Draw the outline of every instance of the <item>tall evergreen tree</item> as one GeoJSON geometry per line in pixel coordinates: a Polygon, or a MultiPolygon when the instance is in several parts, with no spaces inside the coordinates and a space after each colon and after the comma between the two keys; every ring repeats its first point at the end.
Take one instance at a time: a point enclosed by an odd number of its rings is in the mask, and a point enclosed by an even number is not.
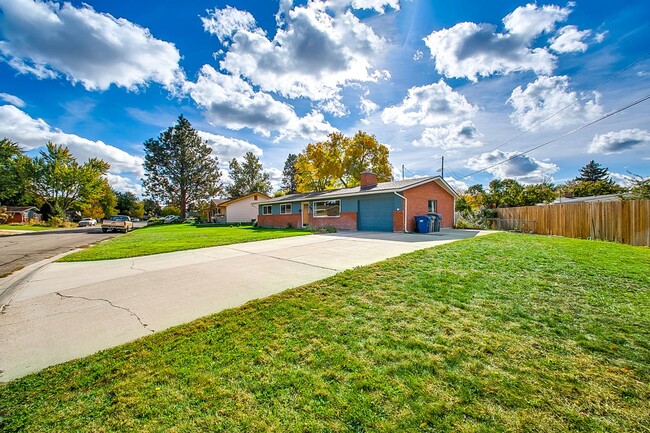
{"type": "Polygon", "coordinates": [[[611,182],[611,179],[609,175],[608,168],[601,165],[592,160],[579,170],[580,176],[575,179],[578,181],[586,181],[590,182],[603,181],[611,182]]]}
{"type": "Polygon", "coordinates": [[[298,155],[294,154],[289,154],[286,160],[284,165],[282,182],[281,186],[282,190],[288,194],[292,194],[297,192],[298,188],[298,175],[296,167],[296,163],[298,159],[298,155]]]}
{"type": "Polygon", "coordinates": [[[226,192],[230,199],[234,199],[256,192],[262,193],[268,195],[272,189],[269,174],[264,171],[262,165],[257,157],[251,152],[247,152],[244,156],[241,164],[234,158],[229,164],[230,169],[229,173],[232,183],[226,187],[226,192]]]}
{"type": "Polygon", "coordinates": [[[218,159],[211,155],[212,149],[203,141],[187,119],[182,114],[178,119],[177,124],[162,132],[157,139],[150,139],[145,142],[145,176],[143,180],[145,194],[155,200],[168,203],[174,203],[179,205],[181,218],[185,218],[188,204],[213,197],[221,191],[220,174],[218,167],[218,159]]]}

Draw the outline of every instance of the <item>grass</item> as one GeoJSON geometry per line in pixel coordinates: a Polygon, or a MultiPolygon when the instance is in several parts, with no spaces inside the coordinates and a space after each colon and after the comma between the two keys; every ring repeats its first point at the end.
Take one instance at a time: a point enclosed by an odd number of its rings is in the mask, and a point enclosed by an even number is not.
{"type": "Polygon", "coordinates": [[[227,226],[176,224],[145,227],[103,242],[81,251],[65,256],[57,261],[64,262],[103,260],[133,257],[200,248],[271,239],[310,234],[306,231],[295,229],[276,229],[260,228],[249,226],[227,226]]]}
{"type": "Polygon", "coordinates": [[[650,427],[650,249],[610,243],[503,233],[424,250],[351,271],[230,310],[16,380],[0,388],[0,430],[4,432],[88,431],[255,432],[647,432],[650,427]]]}
{"type": "Polygon", "coordinates": [[[33,231],[52,230],[58,227],[53,227],[41,225],[16,224],[0,224],[0,230],[20,230],[33,231]]]}

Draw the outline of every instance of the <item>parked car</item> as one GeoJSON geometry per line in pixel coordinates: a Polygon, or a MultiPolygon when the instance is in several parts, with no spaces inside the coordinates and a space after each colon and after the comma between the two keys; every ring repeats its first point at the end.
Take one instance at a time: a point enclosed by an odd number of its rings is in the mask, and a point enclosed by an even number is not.
{"type": "Polygon", "coordinates": [[[96,221],[94,218],[83,218],[78,222],[78,226],[80,227],[84,227],[95,226],[97,222],[96,221]]]}
{"type": "Polygon", "coordinates": [[[175,223],[180,222],[180,217],[178,216],[173,215],[169,215],[165,217],[164,217],[163,221],[165,225],[166,224],[175,223]]]}
{"type": "Polygon", "coordinates": [[[121,215],[114,215],[110,217],[103,220],[101,226],[102,232],[107,232],[108,230],[117,231],[122,231],[126,233],[131,230],[133,230],[133,223],[129,216],[121,215]]]}

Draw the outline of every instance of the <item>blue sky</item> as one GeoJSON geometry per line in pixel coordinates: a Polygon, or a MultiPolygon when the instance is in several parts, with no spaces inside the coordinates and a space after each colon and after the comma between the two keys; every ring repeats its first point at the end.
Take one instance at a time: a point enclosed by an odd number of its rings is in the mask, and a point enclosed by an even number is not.
{"type": "Polygon", "coordinates": [[[617,181],[629,173],[650,176],[650,99],[602,120],[598,119],[650,95],[650,6],[647,1],[519,2],[392,0],[261,1],[257,0],[176,2],[166,0],[61,2],[25,0],[0,0],[0,135],[18,142],[33,155],[49,141],[67,145],[81,161],[95,155],[111,163],[109,181],[118,189],[141,193],[143,143],[174,123],[180,114],[185,115],[208,143],[225,170],[228,161],[250,151],[259,156],[277,187],[286,157],[336,130],[352,136],[358,129],[374,135],[389,147],[396,178],[401,178],[403,164],[407,177],[439,174],[442,155],[445,159],[445,179],[460,188],[498,178],[514,178],[524,183],[569,181],[591,158],[608,167],[617,181]]]}

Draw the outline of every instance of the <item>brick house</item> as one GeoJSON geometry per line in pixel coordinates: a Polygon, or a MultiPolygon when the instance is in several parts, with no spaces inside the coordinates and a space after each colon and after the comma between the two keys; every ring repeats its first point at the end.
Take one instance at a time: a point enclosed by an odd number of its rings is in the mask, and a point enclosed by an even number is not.
{"type": "Polygon", "coordinates": [[[39,223],[41,220],[41,215],[37,207],[31,206],[6,206],[6,212],[8,216],[7,223],[29,223],[30,221],[39,223]]]}
{"type": "Polygon", "coordinates": [[[361,185],[357,187],[287,195],[260,202],[258,208],[258,224],[262,227],[307,227],[333,226],[340,230],[386,231],[391,232],[414,231],[416,223],[414,217],[433,212],[443,215],[441,227],[453,227],[455,199],[459,197],[452,187],[442,178],[438,176],[379,183],[375,174],[366,172],[361,174],[361,185]]]}

